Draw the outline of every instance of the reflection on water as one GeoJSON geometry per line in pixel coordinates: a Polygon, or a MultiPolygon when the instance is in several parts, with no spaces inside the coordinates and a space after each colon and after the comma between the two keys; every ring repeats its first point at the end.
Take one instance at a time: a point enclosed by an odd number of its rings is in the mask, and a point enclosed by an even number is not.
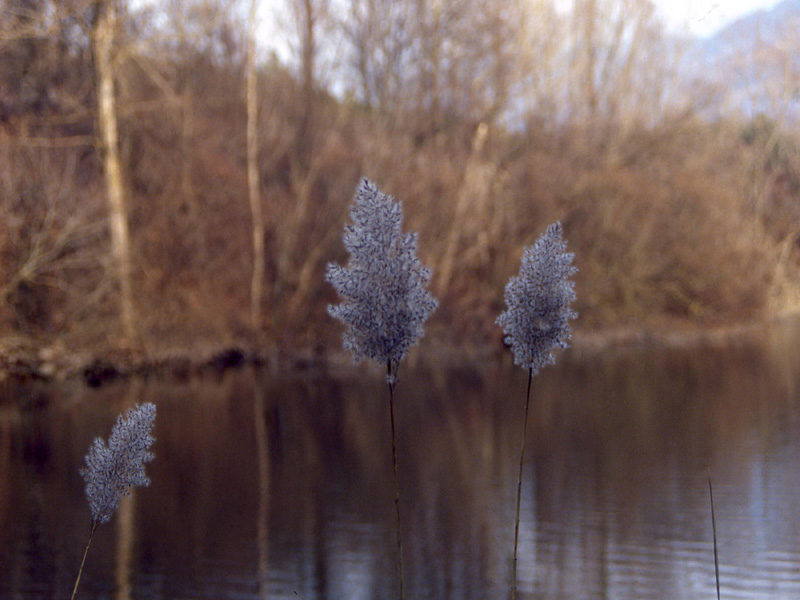
{"type": "MultiPolygon", "coordinates": [[[[184,382],[140,381],[90,391],[77,384],[2,389],[0,404],[0,598],[69,598],[91,522],[79,470],[93,436],[107,436],[117,415],[134,402],[157,402],[155,460],[147,466],[153,485],[138,491],[109,524],[98,528],[81,583],[80,598],[221,598],[388,599],[397,597],[392,479],[387,392],[380,372],[363,368],[333,373],[309,372],[276,375],[246,370],[184,382]]],[[[723,348],[642,351],[586,357],[567,355],[535,379],[523,495],[518,584],[521,598],[697,599],[715,597],[707,475],[714,480],[723,597],[730,598],[799,598],[800,594],[800,349],[795,330],[784,327],[765,333],[760,343],[723,348]]],[[[516,474],[526,378],[522,370],[486,363],[479,365],[420,366],[406,371],[397,388],[398,447],[408,597],[416,599],[478,599],[507,597],[510,580],[516,474]]]]}

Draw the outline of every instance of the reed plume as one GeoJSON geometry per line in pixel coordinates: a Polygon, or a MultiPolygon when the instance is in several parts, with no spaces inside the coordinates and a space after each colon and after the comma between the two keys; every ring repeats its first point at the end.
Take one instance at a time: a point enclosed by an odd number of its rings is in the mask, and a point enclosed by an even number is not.
{"type": "Polygon", "coordinates": [[[506,310],[498,317],[497,324],[504,328],[505,341],[513,351],[515,363],[528,370],[528,379],[518,473],[511,596],[512,600],[516,598],[517,562],[521,493],[527,426],[532,378],[542,367],[555,362],[554,347],[566,348],[571,335],[569,320],[578,317],[570,308],[570,303],[575,300],[574,282],[569,279],[577,270],[572,264],[575,255],[566,251],[566,243],[563,239],[561,223],[556,222],[549,227],[532,246],[525,248],[519,275],[511,278],[505,289],[506,310]]]}
{"type": "Polygon", "coordinates": [[[130,408],[124,416],[120,415],[113,427],[107,444],[102,438],[96,438],[90,448],[85,458],[86,465],[80,472],[86,484],[86,494],[92,516],[92,524],[89,537],[71,597],[74,600],[91,543],[98,524],[110,521],[122,495],[130,495],[130,489],[137,486],[148,486],[150,481],[145,472],[144,463],[153,460],[154,454],[149,450],[154,441],[151,432],[156,414],[156,406],[150,402],[130,408]]]}
{"type": "Polygon", "coordinates": [[[394,409],[394,391],[399,363],[424,334],[424,323],[437,306],[437,300],[425,289],[431,278],[431,270],[423,266],[417,256],[417,233],[402,233],[402,205],[363,178],[358,186],[350,212],[351,224],[344,226],[343,242],[350,256],[346,267],[331,262],[327,267],[326,279],[339,294],[342,303],[328,306],[329,314],[347,325],[343,337],[343,348],[350,350],[356,363],[365,358],[372,359],[385,366],[389,394],[399,575],[401,600],[404,596],[403,558],[394,409]]]}

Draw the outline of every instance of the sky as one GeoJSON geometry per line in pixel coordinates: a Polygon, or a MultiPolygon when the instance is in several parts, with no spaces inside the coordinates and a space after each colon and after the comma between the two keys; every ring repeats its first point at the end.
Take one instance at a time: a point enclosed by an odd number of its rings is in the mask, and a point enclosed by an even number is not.
{"type": "Polygon", "coordinates": [[[777,4],[779,0],[654,0],[665,21],[670,32],[688,32],[699,37],[704,37],[712,34],[720,28],[739,17],[756,10],[769,8],[777,4]]]}
{"type": "MultiPolygon", "coordinates": [[[[710,35],[737,18],[753,11],[771,8],[781,0],[653,0],[664,20],[668,33],[688,33],[694,36],[703,37],[710,35]]],[[[286,0],[260,0],[259,20],[261,21],[261,43],[265,43],[270,49],[275,48],[281,53],[286,52],[276,33],[275,17],[286,4],[286,0]]]]}

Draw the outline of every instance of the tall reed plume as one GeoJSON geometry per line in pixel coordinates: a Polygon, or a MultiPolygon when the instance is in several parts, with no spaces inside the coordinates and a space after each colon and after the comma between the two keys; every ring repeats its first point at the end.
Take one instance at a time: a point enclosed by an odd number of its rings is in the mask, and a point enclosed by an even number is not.
{"type": "Polygon", "coordinates": [[[400,599],[404,598],[403,558],[394,407],[394,392],[399,364],[409,350],[424,334],[423,324],[437,306],[437,300],[425,289],[431,278],[431,270],[422,265],[417,255],[417,233],[402,234],[402,205],[391,197],[380,192],[378,187],[363,178],[358,187],[350,211],[351,224],[344,227],[343,242],[350,256],[346,267],[333,263],[327,266],[326,279],[340,295],[341,304],[328,306],[329,314],[347,325],[342,339],[344,348],[350,350],[356,362],[366,358],[375,360],[386,367],[391,428],[400,599]]]}
{"type": "Polygon", "coordinates": [[[153,460],[154,456],[149,450],[154,441],[151,432],[156,414],[156,406],[150,402],[130,408],[123,418],[120,414],[113,428],[107,444],[102,438],[96,438],[85,457],[86,467],[80,470],[86,484],[86,494],[92,516],[91,530],[71,597],[74,600],[92,540],[98,524],[110,521],[122,495],[130,495],[130,488],[137,486],[148,486],[150,481],[145,472],[144,463],[153,460]]]}
{"type": "Polygon", "coordinates": [[[578,270],[572,265],[574,254],[566,252],[566,243],[563,239],[561,223],[555,222],[532,246],[525,248],[519,275],[511,278],[505,289],[506,310],[497,318],[497,324],[504,328],[505,341],[513,351],[515,364],[528,369],[528,379],[521,444],[517,488],[511,599],[516,598],[517,555],[519,532],[521,492],[532,377],[543,367],[555,362],[554,347],[566,348],[571,335],[569,320],[578,316],[570,308],[570,304],[575,298],[574,283],[568,279],[578,270]]]}

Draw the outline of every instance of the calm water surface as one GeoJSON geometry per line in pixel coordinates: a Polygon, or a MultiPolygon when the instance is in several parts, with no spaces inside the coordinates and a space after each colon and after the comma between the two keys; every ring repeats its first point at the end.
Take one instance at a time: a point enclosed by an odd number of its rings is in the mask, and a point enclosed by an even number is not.
{"type": "MultiPolygon", "coordinates": [[[[95,536],[79,591],[80,598],[189,599],[279,598],[317,600],[395,599],[398,591],[387,390],[378,370],[363,367],[336,371],[281,374],[244,370],[183,381],[133,381],[93,390],[79,384],[0,386],[0,599],[69,598],[91,524],[79,471],[92,438],[108,435],[116,415],[135,402],[157,403],[155,461],[147,466],[153,485],[137,491],[95,536]]],[[[800,327],[781,326],[765,331],[757,343],[690,349],[607,353],[597,356],[566,355],[535,379],[523,489],[519,576],[520,599],[715,599],[708,473],[713,477],[723,598],[800,599],[800,327]]],[[[414,599],[507,599],[510,579],[516,479],[526,378],[523,370],[492,362],[475,365],[421,365],[401,371],[396,399],[407,598],[414,599]]]]}

